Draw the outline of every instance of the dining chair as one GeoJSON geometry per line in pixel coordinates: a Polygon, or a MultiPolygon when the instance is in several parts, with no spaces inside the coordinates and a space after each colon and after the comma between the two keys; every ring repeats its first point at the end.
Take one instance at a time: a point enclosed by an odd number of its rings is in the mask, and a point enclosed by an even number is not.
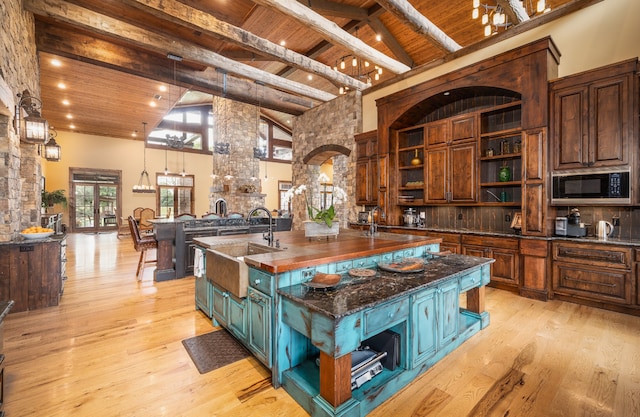
{"type": "Polygon", "coordinates": [[[147,260],[147,250],[152,249],[157,249],[157,241],[153,235],[142,236],[138,227],[138,224],[133,216],[129,216],[128,221],[131,234],[135,250],[140,253],[140,256],[136,273],[136,278],[139,282],[141,279],[141,273],[144,269],[144,265],[152,263],[157,263],[157,253],[156,255],[156,259],[152,260],[147,260]]]}
{"type": "Polygon", "coordinates": [[[140,216],[141,212],[143,209],[143,207],[138,207],[133,210],[133,215],[134,219],[138,221],[140,220],[140,216]]]}
{"type": "Polygon", "coordinates": [[[139,229],[141,233],[147,234],[152,232],[153,228],[153,224],[149,220],[155,219],[155,210],[149,208],[145,208],[140,212],[139,225],[139,229]]]}
{"type": "Polygon", "coordinates": [[[245,216],[241,213],[237,212],[231,212],[226,216],[229,218],[242,218],[245,216]]]}
{"type": "Polygon", "coordinates": [[[182,213],[175,217],[175,219],[182,220],[187,220],[196,219],[196,216],[192,214],[188,213],[182,213]]]}
{"type": "Polygon", "coordinates": [[[219,215],[215,213],[206,213],[202,215],[202,219],[217,219],[221,218],[220,215],[219,215]]]}

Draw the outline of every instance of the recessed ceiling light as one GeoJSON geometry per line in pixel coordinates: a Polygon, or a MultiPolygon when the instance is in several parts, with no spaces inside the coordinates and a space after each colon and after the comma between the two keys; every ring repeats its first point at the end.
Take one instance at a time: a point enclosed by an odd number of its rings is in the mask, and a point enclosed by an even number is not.
{"type": "Polygon", "coordinates": [[[280,46],[284,46],[283,47],[286,45],[286,41],[285,40],[281,40],[280,42],[280,46]]]}
{"type": "Polygon", "coordinates": [[[152,107],[156,107],[157,105],[155,101],[153,100],[149,102],[149,105],[152,107]]]}
{"type": "Polygon", "coordinates": [[[70,124],[69,126],[71,129],[75,129],[76,127],[74,124],[70,124]]]}
{"type": "Polygon", "coordinates": [[[61,67],[62,65],[61,61],[57,59],[52,59],[51,62],[52,65],[56,67],[61,67]]]}
{"type": "Polygon", "coordinates": [[[66,118],[71,120],[72,118],[73,120],[73,116],[72,114],[68,114],[67,113],[66,118]]]}
{"type": "Polygon", "coordinates": [[[312,74],[308,74],[308,80],[312,80],[313,78],[312,74]]]}
{"type": "Polygon", "coordinates": [[[376,34],[376,38],[375,36],[376,41],[379,41],[377,42],[381,41],[382,38],[380,34],[376,34]]]}
{"type": "Polygon", "coordinates": [[[66,85],[63,82],[59,82],[57,85],[58,88],[62,89],[66,89],[66,85]]]}
{"type": "Polygon", "coordinates": [[[133,137],[137,137],[137,133],[138,132],[134,131],[131,136],[133,137]]]}
{"type": "Polygon", "coordinates": [[[68,100],[64,99],[63,101],[62,99],[62,104],[66,106],[70,105],[70,102],[68,100]]]}
{"type": "Polygon", "coordinates": [[[168,91],[167,90],[167,86],[163,85],[160,85],[159,87],[159,91],[164,92],[168,91]]]}

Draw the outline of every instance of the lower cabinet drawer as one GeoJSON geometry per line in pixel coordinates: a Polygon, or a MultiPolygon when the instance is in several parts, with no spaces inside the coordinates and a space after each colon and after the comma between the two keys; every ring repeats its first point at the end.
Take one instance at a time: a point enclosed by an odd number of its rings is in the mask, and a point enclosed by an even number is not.
{"type": "Polygon", "coordinates": [[[629,304],[633,303],[631,289],[631,271],[619,270],[608,268],[597,268],[590,266],[585,266],[569,263],[555,262],[553,276],[553,289],[554,293],[584,297],[595,301],[612,302],[620,304],[629,304]]]}
{"type": "Polygon", "coordinates": [[[364,314],[364,336],[365,338],[375,334],[405,320],[408,316],[409,310],[409,297],[383,305],[372,310],[366,311],[364,314]]]}

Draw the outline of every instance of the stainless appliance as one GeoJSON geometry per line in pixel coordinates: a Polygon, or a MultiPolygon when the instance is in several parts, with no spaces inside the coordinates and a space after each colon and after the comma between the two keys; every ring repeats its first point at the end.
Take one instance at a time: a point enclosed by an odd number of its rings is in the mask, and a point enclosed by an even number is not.
{"type": "Polygon", "coordinates": [[[555,205],[580,204],[588,204],[592,205],[605,204],[631,204],[630,179],[630,174],[629,170],[593,170],[581,170],[552,174],[552,196],[551,203],[555,205]]]}
{"type": "Polygon", "coordinates": [[[420,219],[413,208],[409,208],[404,211],[403,218],[404,226],[407,226],[412,227],[418,224],[420,219]]]}
{"type": "Polygon", "coordinates": [[[358,214],[358,223],[364,224],[369,223],[369,216],[370,212],[368,211],[360,211],[358,214]]]}
{"type": "Polygon", "coordinates": [[[585,224],[580,221],[580,214],[578,209],[574,208],[567,216],[561,217],[556,217],[555,222],[555,234],[559,236],[578,237],[584,237],[587,233],[587,229],[585,224]]]}
{"type": "Polygon", "coordinates": [[[615,229],[613,225],[611,223],[604,220],[600,220],[596,225],[596,235],[599,239],[603,239],[605,240],[609,237],[613,236],[614,231],[615,229]]]}

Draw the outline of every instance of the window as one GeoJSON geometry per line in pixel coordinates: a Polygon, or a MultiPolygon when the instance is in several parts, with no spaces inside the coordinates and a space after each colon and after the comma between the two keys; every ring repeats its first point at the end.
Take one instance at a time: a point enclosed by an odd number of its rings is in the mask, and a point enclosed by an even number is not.
{"type": "Polygon", "coordinates": [[[164,117],[159,126],[150,133],[147,138],[147,145],[150,147],[163,148],[168,146],[176,150],[185,150],[203,153],[212,153],[213,131],[212,105],[206,105],[200,106],[176,108],[164,117]],[[177,140],[170,140],[168,136],[177,140]]]}
{"type": "MultiPolygon", "coordinates": [[[[271,120],[261,118],[259,129],[259,141],[257,149],[260,153],[259,158],[265,160],[270,160],[278,162],[290,162],[292,159],[292,137],[291,133],[271,120]]],[[[257,155],[258,152],[253,152],[257,155]]]]}
{"type": "Polygon", "coordinates": [[[279,210],[282,212],[291,212],[291,201],[286,201],[285,196],[286,192],[292,187],[292,183],[287,181],[278,181],[278,191],[279,189],[278,204],[279,210]]]}
{"type": "Polygon", "coordinates": [[[184,213],[194,213],[194,175],[188,175],[183,176],[179,174],[156,174],[157,196],[157,212],[160,217],[166,217],[172,215],[178,215],[184,213]]]}

